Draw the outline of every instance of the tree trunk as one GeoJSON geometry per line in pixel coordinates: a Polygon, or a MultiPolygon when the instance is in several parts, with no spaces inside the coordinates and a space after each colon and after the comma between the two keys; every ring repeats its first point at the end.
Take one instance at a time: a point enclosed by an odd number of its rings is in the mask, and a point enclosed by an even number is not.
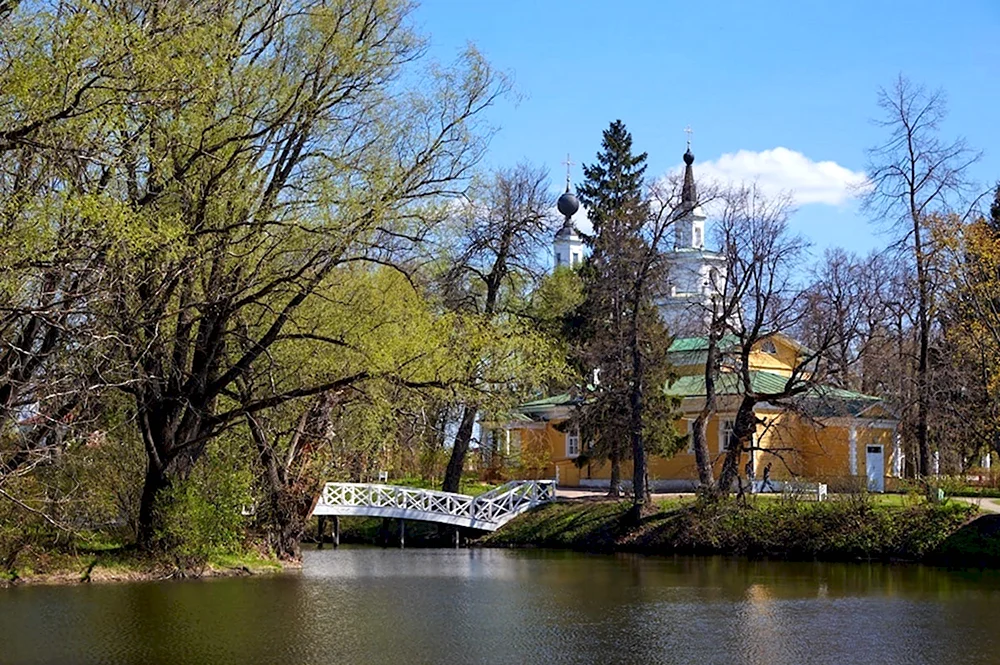
{"type": "Polygon", "coordinates": [[[612,451],[609,457],[610,463],[610,476],[608,497],[618,498],[620,495],[619,487],[621,479],[621,469],[619,445],[616,441],[613,445],[612,451]]]}
{"type": "Polygon", "coordinates": [[[928,258],[924,252],[922,233],[923,219],[916,204],[915,193],[911,187],[910,192],[910,214],[913,225],[913,236],[916,273],[918,284],[918,308],[919,350],[917,374],[917,423],[916,432],[918,448],[918,471],[920,476],[930,476],[930,449],[928,429],[929,395],[928,375],[929,365],[930,301],[928,266],[928,258]]]}
{"type": "MultiPolygon", "coordinates": [[[[281,560],[296,561],[301,558],[300,542],[305,533],[308,513],[315,495],[310,489],[289,481],[289,469],[279,464],[275,449],[263,428],[254,416],[248,416],[247,422],[256,445],[261,463],[264,468],[268,499],[267,530],[269,542],[276,556],[281,560]]],[[[288,464],[299,462],[303,439],[308,439],[310,435],[317,436],[328,421],[332,401],[322,395],[299,419],[296,428],[289,441],[288,464]],[[311,425],[313,431],[307,431],[311,425]]]]}
{"type": "Polygon", "coordinates": [[[707,354],[705,368],[705,377],[706,394],[704,406],[694,422],[692,441],[700,485],[707,490],[713,491],[715,487],[714,471],[711,456],[707,442],[707,424],[716,410],[716,398],[715,379],[719,363],[718,332],[713,314],[713,326],[709,333],[707,354]]]}
{"type": "Polygon", "coordinates": [[[729,446],[727,450],[719,480],[719,492],[728,493],[739,475],[740,463],[744,449],[754,436],[757,422],[754,410],[756,399],[749,395],[745,395],[742,400],[738,409],[733,427],[733,441],[727,442],[729,446]]]}
{"type": "Polygon", "coordinates": [[[157,466],[151,458],[147,462],[147,467],[140,501],[138,521],[137,542],[139,548],[145,551],[149,551],[155,547],[157,526],[156,503],[160,492],[168,488],[170,484],[169,480],[164,471],[157,466]]]}
{"type": "Polygon", "coordinates": [[[460,424],[453,446],[452,452],[445,473],[442,490],[446,492],[458,492],[471,439],[477,413],[476,408],[465,404],[460,424]]]}
{"type": "Polygon", "coordinates": [[[637,524],[649,499],[649,489],[647,483],[647,461],[643,438],[643,369],[642,354],[638,337],[638,327],[639,304],[635,302],[631,330],[632,382],[630,393],[630,434],[633,464],[633,519],[637,524]]]}
{"type": "Polygon", "coordinates": [[[710,491],[714,489],[715,483],[714,472],[710,453],[707,441],[707,425],[713,410],[706,407],[695,419],[692,430],[692,442],[699,479],[701,487],[710,491]]]}

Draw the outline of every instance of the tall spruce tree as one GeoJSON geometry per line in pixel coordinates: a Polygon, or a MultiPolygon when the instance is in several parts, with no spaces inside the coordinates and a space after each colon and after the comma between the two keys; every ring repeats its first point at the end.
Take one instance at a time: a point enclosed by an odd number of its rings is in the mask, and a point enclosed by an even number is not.
{"type": "Polygon", "coordinates": [[[652,451],[668,453],[677,447],[679,439],[674,431],[675,405],[661,390],[671,374],[667,353],[670,339],[654,303],[659,289],[666,283],[665,268],[659,246],[668,225],[658,222],[644,194],[647,153],[633,155],[631,135],[621,121],[614,121],[603,135],[602,150],[597,156],[597,164],[583,166],[585,181],[577,190],[593,224],[593,234],[585,238],[592,253],[581,271],[585,297],[578,313],[578,338],[575,347],[576,362],[583,372],[595,371],[594,387],[571,426],[578,426],[589,445],[584,460],[608,460],[611,465],[611,495],[617,497],[623,459],[633,459],[633,490],[635,515],[641,514],[649,496],[647,453],[652,451]]]}

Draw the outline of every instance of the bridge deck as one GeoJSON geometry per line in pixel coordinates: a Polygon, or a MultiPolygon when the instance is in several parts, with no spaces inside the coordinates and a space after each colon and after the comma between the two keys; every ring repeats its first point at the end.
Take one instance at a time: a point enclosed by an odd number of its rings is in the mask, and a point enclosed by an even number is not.
{"type": "Polygon", "coordinates": [[[494,531],[511,519],[535,506],[555,500],[555,482],[550,480],[537,481],[513,481],[477,497],[461,494],[392,485],[352,483],[327,483],[312,513],[316,515],[360,516],[384,517],[440,523],[488,531],[494,531]]]}

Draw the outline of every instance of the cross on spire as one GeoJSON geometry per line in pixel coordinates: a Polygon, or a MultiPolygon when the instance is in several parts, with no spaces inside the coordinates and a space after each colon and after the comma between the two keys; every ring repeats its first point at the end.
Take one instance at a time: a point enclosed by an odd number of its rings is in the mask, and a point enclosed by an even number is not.
{"type": "Polygon", "coordinates": [[[576,162],[571,161],[569,152],[567,154],[566,160],[561,163],[566,166],[566,191],[568,192],[570,189],[571,172],[571,168],[576,162]]]}
{"type": "Polygon", "coordinates": [[[689,124],[684,130],[687,135],[687,148],[690,149],[691,145],[691,137],[693,133],[693,129],[692,129],[689,124]]]}

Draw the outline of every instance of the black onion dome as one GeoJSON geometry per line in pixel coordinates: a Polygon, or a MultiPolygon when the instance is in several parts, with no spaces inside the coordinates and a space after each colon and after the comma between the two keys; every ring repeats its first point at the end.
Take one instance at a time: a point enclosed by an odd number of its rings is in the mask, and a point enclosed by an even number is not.
{"type": "Polygon", "coordinates": [[[563,216],[570,217],[573,215],[579,210],[580,204],[579,200],[575,194],[567,191],[558,198],[557,205],[558,210],[563,216]]]}
{"type": "Polygon", "coordinates": [[[689,146],[687,150],[683,156],[684,163],[688,165],[692,165],[695,159],[695,157],[691,151],[689,146]]]}

